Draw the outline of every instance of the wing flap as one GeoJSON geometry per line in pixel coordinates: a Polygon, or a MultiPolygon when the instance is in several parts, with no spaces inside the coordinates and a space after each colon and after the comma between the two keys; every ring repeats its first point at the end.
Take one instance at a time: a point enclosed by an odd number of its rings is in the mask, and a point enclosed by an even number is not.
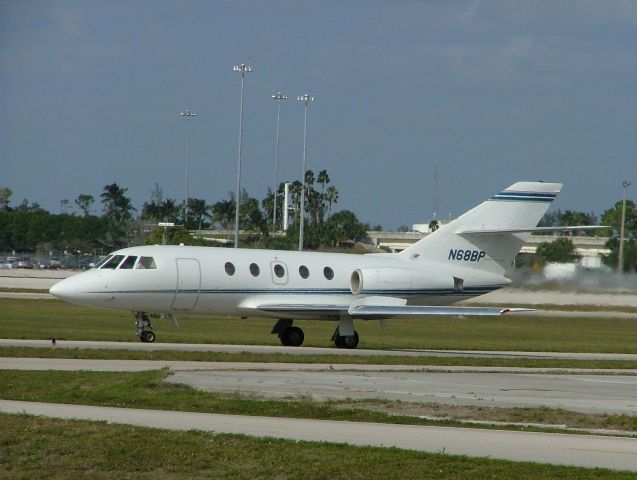
{"type": "Polygon", "coordinates": [[[533,309],[513,308],[485,307],[421,306],[394,306],[372,305],[361,305],[350,309],[348,313],[354,317],[361,318],[388,318],[430,316],[497,316],[513,312],[530,311],[533,309]]]}

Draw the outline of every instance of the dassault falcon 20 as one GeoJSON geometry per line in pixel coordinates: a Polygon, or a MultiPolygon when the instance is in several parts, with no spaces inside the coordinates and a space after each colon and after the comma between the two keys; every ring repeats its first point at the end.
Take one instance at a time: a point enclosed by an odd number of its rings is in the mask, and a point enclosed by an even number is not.
{"type": "Polygon", "coordinates": [[[179,313],[224,315],[240,317],[258,316],[279,319],[272,329],[284,346],[300,346],[304,339],[304,332],[292,323],[296,319],[319,319],[339,322],[332,338],[338,348],[356,348],[360,339],[354,328],[354,320],[383,320],[392,318],[434,315],[499,315],[517,309],[452,306],[453,303],[498,289],[511,282],[504,274],[514,266],[514,259],[525,241],[533,231],[565,230],[570,227],[535,227],[563,185],[557,183],[518,182],[490,198],[451,222],[399,253],[356,255],[331,253],[156,245],[127,248],[113,252],[91,270],[70,277],[53,286],[49,292],[58,298],[81,305],[129,310],[135,314],[138,338],[145,343],[155,341],[149,314],[166,314],[175,321],[179,313]]]}

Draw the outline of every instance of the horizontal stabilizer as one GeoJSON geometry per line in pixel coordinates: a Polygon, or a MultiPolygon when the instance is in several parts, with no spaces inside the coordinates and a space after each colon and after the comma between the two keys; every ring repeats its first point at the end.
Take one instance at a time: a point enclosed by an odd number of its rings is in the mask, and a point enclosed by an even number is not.
{"type": "Polygon", "coordinates": [[[460,235],[470,235],[493,234],[503,234],[526,233],[539,233],[550,232],[573,231],[599,229],[611,228],[608,226],[570,226],[548,227],[515,228],[511,229],[473,230],[460,230],[453,233],[460,235]]]}

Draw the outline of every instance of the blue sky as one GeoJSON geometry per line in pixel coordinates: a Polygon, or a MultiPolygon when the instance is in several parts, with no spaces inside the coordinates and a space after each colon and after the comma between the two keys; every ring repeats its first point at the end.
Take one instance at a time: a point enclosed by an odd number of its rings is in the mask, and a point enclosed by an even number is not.
{"type": "Polygon", "coordinates": [[[199,114],[191,123],[190,195],[216,202],[235,189],[240,81],[232,66],[248,62],[254,69],[245,82],[243,186],[260,200],[273,183],[276,104],[269,96],[280,89],[291,97],[281,108],[280,179],[300,178],[303,143],[303,105],[295,99],[306,91],[317,97],[308,114],[308,166],[316,172],[326,168],[340,193],[338,208],[354,210],[361,220],[389,228],[423,222],[431,217],[434,196],[433,173],[437,166],[439,217],[455,216],[518,180],[560,181],[566,184],[555,206],[600,213],[621,197],[621,180],[633,180],[632,199],[637,188],[637,3],[633,1],[279,1],[76,1],[0,0],[0,184],[14,190],[13,205],[25,198],[58,213],[61,199],[74,200],[82,192],[98,197],[105,185],[115,182],[126,188],[138,210],[157,182],[166,196],[182,200],[185,195],[185,122],[178,114],[188,108],[199,114]]]}

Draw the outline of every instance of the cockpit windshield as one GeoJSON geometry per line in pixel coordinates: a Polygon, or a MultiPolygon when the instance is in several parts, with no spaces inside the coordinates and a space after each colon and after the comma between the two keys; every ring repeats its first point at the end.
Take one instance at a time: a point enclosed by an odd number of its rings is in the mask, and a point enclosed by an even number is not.
{"type": "Polygon", "coordinates": [[[121,264],[119,268],[122,269],[132,269],[137,259],[137,256],[128,256],[121,264]]]}
{"type": "Polygon", "coordinates": [[[117,267],[124,258],[124,255],[114,255],[99,268],[104,269],[113,269],[117,268],[117,267]]]}
{"type": "Polygon", "coordinates": [[[99,262],[94,268],[99,269],[157,269],[157,267],[153,257],[116,255],[111,254],[99,262]]]}
{"type": "Polygon", "coordinates": [[[141,256],[136,268],[139,269],[155,269],[157,268],[153,257],[149,257],[141,256]]]}
{"type": "Polygon", "coordinates": [[[113,255],[107,255],[107,256],[100,260],[94,267],[96,269],[98,269],[102,267],[105,263],[111,259],[113,255]]]}

